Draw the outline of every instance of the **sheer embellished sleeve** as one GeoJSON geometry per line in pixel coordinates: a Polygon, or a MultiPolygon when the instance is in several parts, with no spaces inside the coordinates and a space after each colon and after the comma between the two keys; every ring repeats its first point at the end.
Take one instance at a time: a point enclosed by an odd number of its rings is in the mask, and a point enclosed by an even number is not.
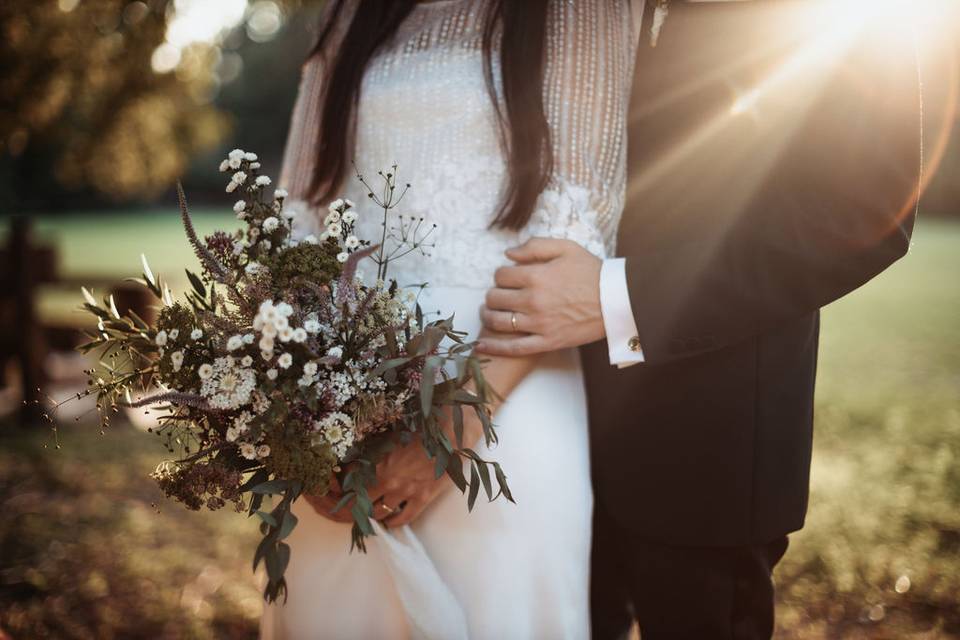
{"type": "Polygon", "coordinates": [[[574,239],[600,257],[614,254],[617,227],[624,203],[626,175],[626,122],[633,71],[637,29],[637,0],[557,0],[550,5],[547,33],[544,104],[550,130],[554,167],[549,185],[540,198],[528,229],[529,234],[574,239]]]}
{"type": "Polygon", "coordinates": [[[318,231],[319,222],[315,207],[309,205],[311,183],[316,161],[324,95],[326,74],[332,55],[342,40],[353,14],[355,1],[347,0],[337,16],[334,10],[338,2],[328,2],[320,21],[321,31],[329,25],[332,30],[323,51],[313,56],[303,65],[298,93],[291,118],[279,184],[289,191],[287,208],[297,213],[294,223],[296,236],[302,237],[318,231]]]}

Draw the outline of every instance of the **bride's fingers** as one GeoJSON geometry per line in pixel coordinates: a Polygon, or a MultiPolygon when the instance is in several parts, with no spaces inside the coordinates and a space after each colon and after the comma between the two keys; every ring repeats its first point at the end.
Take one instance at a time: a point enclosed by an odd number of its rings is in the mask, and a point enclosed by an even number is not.
{"type": "Polygon", "coordinates": [[[545,337],[536,334],[516,335],[502,338],[496,337],[481,337],[476,348],[478,352],[493,356],[517,357],[540,354],[551,350],[551,346],[545,337]]]}
{"type": "Polygon", "coordinates": [[[329,495],[324,496],[306,495],[304,497],[317,513],[323,517],[336,522],[347,523],[352,522],[353,519],[348,504],[335,513],[333,510],[339,502],[339,497],[333,497],[329,495]]]}
{"type": "Polygon", "coordinates": [[[414,522],[421,514],[428,503],[418,498],[412,498],[402,503],[402,508],[397,508],[394,513],[381,521],[389,527],[400,527],[414,522]]]}

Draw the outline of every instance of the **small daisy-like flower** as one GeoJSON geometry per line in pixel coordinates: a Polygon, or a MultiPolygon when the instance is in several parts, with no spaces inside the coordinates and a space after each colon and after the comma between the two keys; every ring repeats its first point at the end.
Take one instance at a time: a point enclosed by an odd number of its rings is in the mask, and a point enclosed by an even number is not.
{"type": "Polygon", "coordinates": [[[317,333],[320,331],[321,327],[320,323],[314,319],[309,319],[303,323],[305,324],[303,327],[307,333],[317,333]]]}
{"type": "Polygon", "coordinates": [[[193,340],[198,340],[202,338],[203,336],[203,332],[201,329],[197,328],[198,329],[195,329],[191,332],[190,337],[193,340]]]}
{"type": "Polygon", "coordinates": [[[232,176],[231,181],[238,185],[242,184],[246,181],[247,177],[246,173],[242,171],[238,171],[232,176]]]}
{"type": "Polygon", "coordinates": [[[344,199],[344,204],[347,208],[351,208],[355,207],[355,203],[348,199],[344,199]]]}
{"type": "Polygon", "coordinates": [[[289,325],[278,330],[278,337],[281,342],[288,342],[293,339],[294,330],[289,325]]]}
{"type": "Polygon", "coordinates": [[[253,344],[255,338],[254,334],[250,333],[249,333],[242,335],[243,342],[246,344],[253,344]]]}
{"type": "Polygon", "coordinates": [[[228,442],[232,442],[236,441],[240,434],[240,430],[232,426],[227,428],[226,432],[225,437],[228,442]]]}
{"type": "Polygon", "coordinates": [[[219,167],[219,171],[221,172],[225,172],[229,170],[231,168],[229,159],[224,159],[221,163],[219,167]]]}
{"type": "Polygon", "coordinates": [[[243,340],[242,336],[238,335],[234,335],[228,339],[226,347],[228,351],[234,351],[243,347],[243,340]]]}
{"type": "Polygon", "coordinates": [[[178,338],[179,334],[179,329],[175,328],[171,330],[170,331],[168,335],[168,336],[170,340],[175,340],[178,338]]]}
{"type": "Polygon", "coordinates": [[[330,225],[341,221],[341,216],[339,212],[335,210],[333,210],[325,217],[324,222],[325,225],[330,225]]]}
{"type": "Polygon", "coordinates": [[[337,237],[342,233],[342,227],[339,222],[335,222],[328,225],[327,228],[328,233],[332,236],[337,237]]]}
{"type": "Polygon", "coordinates": [[[292,365],[293,361],[292,355],[289,353],[283,353],[278,359],[277,363],[280,367],[285,369],[290,367],[292,365]]]}
{"type": "Polygon", "coordinates": [[[256,456],[259,458],[267,458],[270,454],[270,448],[267,444],[263,444],[256,447],[256,456]]]}
{"type": "Polygon", "coordinates": [[[251,162],[248,166],[252,169],[258,169],[262,166],[260,162],[251,162]]]}
{"type": "Polygon", "coordinates": [[[239,449],[241,456],[248,460],[252,460],[256,458],[256,449],[253,444],[247,443],[243,443],[239,445],[239,449]]]}
{"type": "Polygon", "coordinates": [[[332,212],[333,211],[337,211],[344,207],[345,203],[343,199],[338,199],[331,202],[328,206],[328,210],[332,212]]]}
{"type": "Polygon", "coordinates": [[[236,148],[228,153],[228,158],[231,159],[237,158],[238,159],[242,159],[245,153],[242,149],[236,148]]]}
{"type": "Polygon", "coordinates": [[[178,372],[181,368],[184,360],[184,353],[181,351],[177,351],[171,354],[171,364],[172,362],[174,372],[178,372]]]}
{"type": "Polygon", "coordinates": [[[288,318],[293,315],[294,309],[288,302],[282,302],[275,306],[277,312],[280,316],[284,318],[288,318]]]}
{"type": "Polygon", "coordinates": [[[246,273],[253,275],[259,273],[262,268],[261,264],[255,261],[254,261],[247,264],[245,268],[246,273]]]}
{"type": "Polygon", "coordinates": [[[266,239],[261,242],[261,246],[265,251],[269,251],[272,247],[272,243],[268,239],[267,241],[266,239]]]}
{"type": "Polygon", "coordinates": [[[259,346],[260,350],[264,352],[273,350],[275,345],[273,337],[268,336],[264,335],[259,342],[259,346]]]}
{"type": "Polygon", "coordinates": [[[270,233],[276,230],[279,226],[279,219],[273,216],[271,216],[266,218],[263,222],[262,226],[265,233],[270,233]]]}
{"type": "Polygon", "coordinates": [[[253,358],[251,356],[247,355],[248,356],[244,356],[241,360],[241,365],[244,367],[249,367],[251,366],[253,362],[253,358]]]}
{"type": "Polygon", "coordinates": [[[251,152],[247,152],[243,154],[243,159],[249,162],[253,162],[258,160],[258,158],[257,154],[251,152]]]}
{"type": "Polygon", "coordinates": [[[231,182],[227,184],[226,189],[226,193],[231,193],[235,191],[237,187],[237,183],[231,181],[231,182]]]}
{"type": "Polygon", "coordinates": [[[233,210],[238,214],[244,212],[246,208],[246,202],[242,200],[238,200],[234,205],[233,210]]]}
{"type": "Polygon", "coordinates": [[[349,254],[346,252],[342,252],[337,255],[337,260],[342,263],[346,263],[349,258],[349,254]]]}
{"type": "Polygon", "coordinates": [[[305,375],[312,376],[316,374],[318,369],[318,364],[312,361],[307,363],[303,367],[303,372],[305,375]]]}
{"type": "Polygon", "coordinates": [[[346,239],[345,244],[346,249],[353,249],[357,248],[360,244],[359,239],[355,236],[351,235],[346,239]]]}
{"type": "Polygon", "coordinates": [[[332,357],[339,359],[343,357],[343,351],[342,347],[338,346],[333,346],[328,350],[326,355],[332,357]]]}
{"type": "Polygon", "coordinates": [[[214,369],[212,365],[208,363],[205,363],[200,366],[198,370],[198,374],[201,380],[209,380],[212,376],[214,372],[214,369]]]}
{"type": "Polygon", "coordinates": [[[301,327],[293,330],[292,340],[296,343],[304,343],[307,339],[307,331],[301,327]]]}
{"type": "Polygon", "coordinates": [[[343,214],[342,218],[343,222],[347,224],[351,224],[357,220],[358,216],[356,212],[352,211],[348,211],[343,214]]]}
{"type": "Polygon", "coordinates": [[[276,379],[278,375],[278,371],[276,369],[270,368],[272,369],[267,370],[266,375],[268,379],[272,381],[276,379]]]}
{"type": "Polygon", "coordinates": [[[266,186],[271,184],[271,179],[267,176],[263,175],[256,178],[255,183],[258,186],[266,186]]]}
{"type": "Polygon", "coordinates": [[[157,334],[155,338],[155,342],[158,346],[162,347],[166,345],[168,340],[168,335],[166,331],[161,330],[157,334]]]}
{"type": "Polygon", "coordinates": [[[287,190],[282,188],[277,188],[279,189],[276,189],[274,194],[275,198],[279,199],[283,199],[287,198],[289,194],[288,194],[287,190]]]}

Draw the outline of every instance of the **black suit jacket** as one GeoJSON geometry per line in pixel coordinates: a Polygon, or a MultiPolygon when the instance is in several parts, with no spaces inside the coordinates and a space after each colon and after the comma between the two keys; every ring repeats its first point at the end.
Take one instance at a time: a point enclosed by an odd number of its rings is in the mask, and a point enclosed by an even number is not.
{"type": "Polygon", "coordinates": [[[652,540],[684,545],[739,545],[770,541],[803,525],[807,502],[820,307],[861,286],[908,251],[919,181],[921,144],[918,73],[908,29],[896,21],[865,15],[860,29],[847,28],[819,3],[797,0],[695,3],[672,2],[656,48],[650,46],[648,34],[654,2],[649,0],[637,57],[629,126],[629,174],[627,200],[617,250],[625,258],[630,298],[646,363],[619,370],[609,365],[606,343],[583,348],[590,406],[594,478],[599,504],[624,526],[652,540]]]}

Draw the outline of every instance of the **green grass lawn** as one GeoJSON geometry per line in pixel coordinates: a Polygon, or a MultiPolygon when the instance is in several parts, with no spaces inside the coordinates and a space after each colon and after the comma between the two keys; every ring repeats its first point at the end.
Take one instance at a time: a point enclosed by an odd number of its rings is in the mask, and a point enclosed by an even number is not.
{"type": "MultiPolygon", "coordinates": [[[[960,286],[960,224],[922,219],[910,255],[876,280],[824,311],[811,506],[807,528],[792,538],[791,548],[779,569],[779,638],[960,638],[960,286]]],[[[46,429],[27,434],[7,425],[0,429],[0,637],[131,638],[255,638],[260,596],[248,562],[257,535],[252,523],[231,513],[190,513],[163,501],[147,476],[163,453],[151,436],[121,425],[101,437],[93,427],[81,425],[61,429],[62,450],[42,448],[51,441],[46,429]]],[[[39,236],[56,240],[63,250],[63,268],[70,274],[138,275],[140,252],[146,252],[155,271],[183,283],[182,268],[195,263],[172,212],[158,212],[140,216],[38,220],[39,236]]],[[[47,296],[43,314],[60,314],[77,302],[72,292],[47,296]]],[[[207,211],[197,216],[201,233],[234,223],[231,215],[207,211]]]]}

